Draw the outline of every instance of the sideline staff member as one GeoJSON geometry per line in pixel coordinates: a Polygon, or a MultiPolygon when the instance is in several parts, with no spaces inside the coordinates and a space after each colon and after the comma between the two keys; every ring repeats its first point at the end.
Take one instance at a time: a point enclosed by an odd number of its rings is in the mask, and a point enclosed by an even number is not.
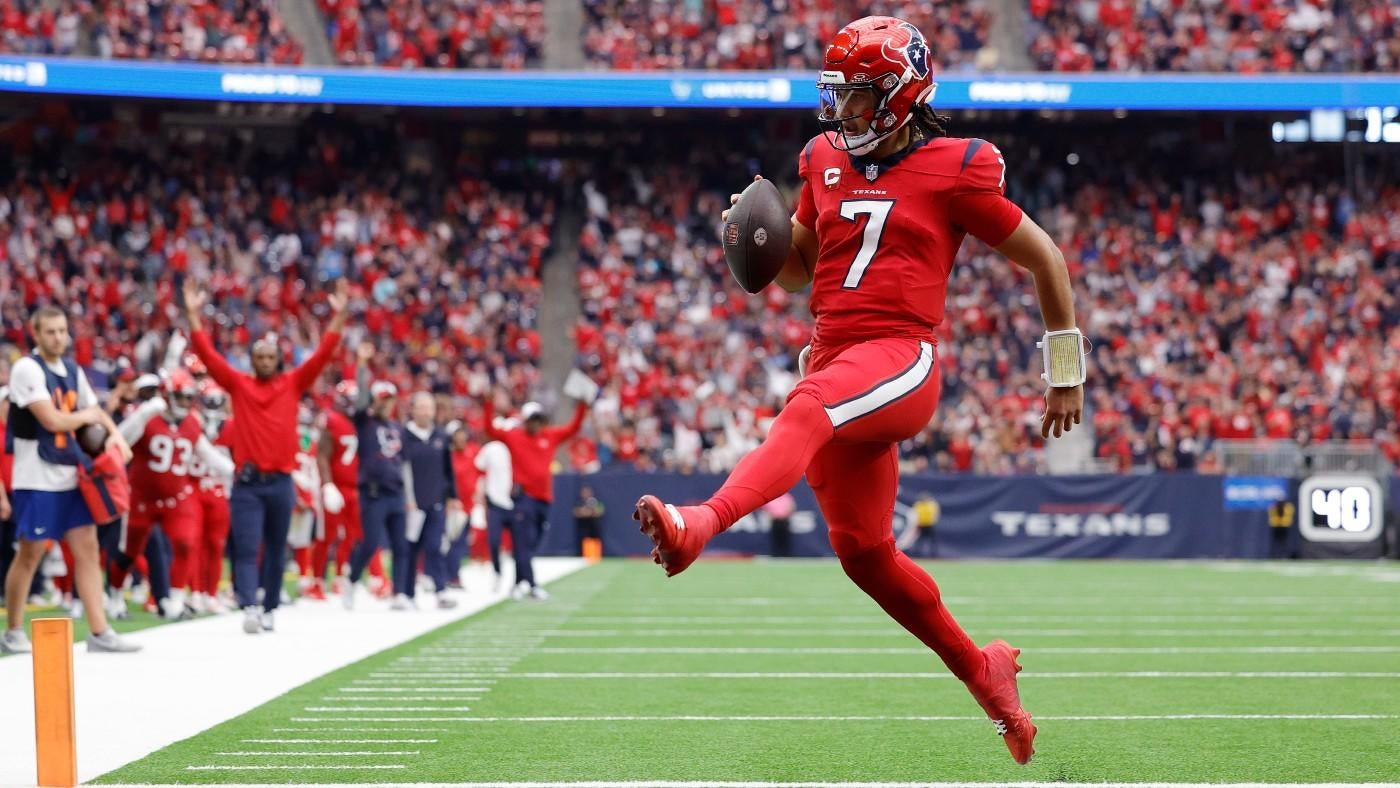
{"type": "Polygon", "coordinates": [[[348,300],[344,279],[327,301],[335,314],[313,355],[290,372],[282,372],[277,342],[264,337],[252,346],[252,375],[235,370],[216,349],[203,327],[201,313],[209,298],[190,277],[184,283],[186,313],[191,331],[192,348],[217,383],[228,392],[236,428],[229,437],[236,470],[230,505],[234,592],[244,613],[243,630],[249,634],[273,630],[273,612],[280,605],[284,555],[294,500],[291,472],[296,466],[299,433],[297,419],[300,397],[316,380],[338,347],[347,317],[348,300]],[[264,595],[259,607],[256,592],[260,580],[264,595]],[[262,563],[259,569],[257,556],[262,549],[262,563]]]}

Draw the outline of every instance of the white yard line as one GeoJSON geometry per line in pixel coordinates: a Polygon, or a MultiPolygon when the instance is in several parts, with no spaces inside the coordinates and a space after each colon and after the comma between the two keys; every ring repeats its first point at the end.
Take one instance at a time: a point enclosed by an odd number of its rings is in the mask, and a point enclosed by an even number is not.
{"type": "Polygon", "coordinates": [[[440,739],[329,739],[307,738],[294,738],[274,739],[263,738],[259,739],[242,739],[239,743],[250,744],[397,744],[423,744],[438,743],[440,739]]]}
{"type": "Polygon", "coordinates": [[[443,693],[480,693],[489,692],[491,688],[487,687],[400,687],[382,688],[352,687],[337,688],[337,692],[346,693],[430,693],[434,694],[443,693]]]}
{"type": "MultiPolygon", "coordinates": [[[[1395,786],[1392,782],[1350,783],[1192,783],[1156,782],[1122,783],[1097,782],[1093,783],[1019,781],[1013,782],[854,782],[677,781],[650,780],[646,781],[504,782],[442,783],[379,783],[387,788],[1218,788],[1223,785],[1232,788],[1293,788],[1304,785],[1325,786],[1329,788],[1374,788],[1378,786],[1395,786]]],[[[364,788],[364,784],[341,784],[317,783],[317,788],[364,788]]],[[[240,784],[240,788],[286,788],[286,784],[240,784]]],[[[115,785],[111,788],[176,788],[172,786],[127,786],[115,785]]]]}
{"type": "MultiPolygon", "coordinates": [[[[274,733],[327,733],[331,732],[342,733],[448,733],[448,728],[407,728],[401,725],[396,725],[391,728],[334,728],[323,725],[319,725],[314,728],[268,728],[274,733]]],[[[437,739],[386,739],[386,742],[397,743],[403,742],[407,745],[416,745],[420,743],[437,742],[437,739]]],[[[291,739],[270,739],[265,741],[258,739],[244,739],[244,743],[269,743],[284,742],[291,739]]],[[[346,739],[347,745],[356,745],[360,743],[367,745],[376,742],[356,742],[356,740],[346,739]]],[[[328,742],[333,739],[308,739],[314,742],[328,742]]]]}
{"type": "Polygon", "coordinates": [[[192,765],[184,767],[186,771],[253,771],[276,770],[323,770],[327,769],[342,770],[381,770],[404,769],[407,765],[401,764],[349,765],[344,764],[324,765],[298,764],[300,765],[192,765]]]}
{"type": "MultiPolygon", "coordinates": [[[[548,638],[696,638],[714,637],[771,638],[803,637],[842,638],[908,638],[909,634],[897,626],[862,629],[844,629],[837,627],[805,628],[701,628],[559,629],[544,631],[548,638]]],[[[1024,637],[1080,637],[1109,635],[1131,637],[1296,637],[1304,635],[1335,637],[1394,637],[1400,635],[1400,630],[1350,629],[1319,629],[1307,627],[1256,630],[1244,628],[1208,629],[1178,629],[1158,628],[1126,629],[1109,627],[1089,629],[1083,628],[1030,629],[996,628],[995,634],[1009,638],[1024,637]]],[[[430,647],[420,650],[426,654],[471,655],[493,646],[488,644],[457,647],[430,647]]],[[[405,657],[400,661],[424,661],[424,657],[405,657]]],[[[1399,615],[1391,621],[1400,621],[1399,615]]]]}
{"type": "MultiPolygon", "coordinates": [[[[90,654],[78,643],[74,656],[77,731],[78,779],[87,781],[250,710],[330,672],[464,618],[506,598],[506,592],[471,591],[461,596],[459,607],[451,611],[423,610],[408,614],[390,611],[385,605],[364,599],[352,614],[339,605],[304,601],[279,609],[275,634],[244,635],[237,615],[218,616],[138,631],[125,636],[145,649],[134,655],[90,654]],[[169,691],[147,692],[141,695],[141,725],[131,724],[131,687],[148,686],[153,676],[169,691]],[[257,676],[255,681],[210,681],[210,676],[257,676]]],[[[0,694],[11,708],[0,716],[0,742],[6,742],[0,762],[0,785],[32,785],[35,779],[32,660],[26,656],[0,659],[0,694]]],[[[541,579],[552,581],[585,566],[579,559],[547,559],[536,562],[541,579]]],[[[490,588],[489,573],[472,568],[463,573],[469,589],[490,588]]]]}
{"type": "Polygon", "coordinates": [[[421,754],[420,750],[406,751],[265,751],[237,751],[215,752],[213,755],[227,757],[269,757],[314,756],[337,757],[388,756],[412,756],[421,754]]]}
{"type": "MultiPolygon", "coordinates": [[[[542,647],[535,650],[535,654],[770,654],[929,655],[929,649],[922,647],[831,647],[667,646],[602,646],[598,647],[542,647]]],[[[1101,653],[1313,653],[1294,649],[1379,649],[1379,651],[1359,651],[1354,653],[1389,653],[1400,648],[1396,646],[1287,646],[1250,647],[1200,646],[1128,647],[1123,648],[1182,649],[1213,649],[1206,651],[1135,651],[1123,652],[1107,650],[1101,653]],[[1236,651],[1215,649],[1285,649],[1277,652],[1248,650],[1236,651]]],[[[1023,648],[1028,654],[1041,653],[1095,653],[1116,647],[1031,647],[1023,648]]]]}
{"type": "Polygon", "coordinates": [[[306,712],[322,713],[341,712],[453,712],[458,713],[471,711],[471,707],[465,706],[446,707],[442,706],[308,706],[301,709],[306,712]]]}
{"type": "MultiPolygon", "coordinates": [[[[1339,611],[1334,613],[1302,613],[1290,615],[1272,613],[1256,614],[1103,614],[1083,615],[1050,613],[1030,615],[1006,614],[972,614],[955,616],[961,622],[1004,622],[1043,623],[1048,621],[1089,622],[1123,622],[1244,623],[1254,621],[1290,623],[1313,619],[1329,622],[1340,620],[1395,623],[1397,615],[1356,614],[1339,611]]],[[[580,615],[571,618],[569,623],[642,624],[879,624],[890,620],[882,614],[854,616],[850,615],[823,616],[819,615],[747,616],[671,616],[642,614],[635,616],[605,615],[580,615]]]]}
{"type": "MultiPolygon", "coordinates": [[[[941,715],[639,715],[585,715],[581,716],[530,716],[465,718],[469,722],[480,723],[680,722],[973,722],[984,723],[988,720],[982,716],[941,715]]],[[[1337,721],[1400,720],[1400,714],[1178,714],[1174,715],[1034,715],[1036,721],[1085,722],[1194,721],[1216,720],[1231,721],[1267,721],[1282,720],[1337,721]]]]}
{"type": "Polygon", "coordinates": [[[471,717],[343,717],[339,716],[331,717],[306,717],[295,716],[288,718],[293,722],[311,722],[328,723],[365,722],[467,722],[476,720],[471,717]]]}
{"type": "MultiPolygon", "coordinates": [[[[590,679],[878,679],[905,679],[954,680],[954,676],[947,673],[921,672],[526,672],[513,674],[510,678],[519,680],[590,679]]],[[[1176,678],[1303,679],[1380,678],[1393,679],[1400,678],[1400,672],[1366,672],[1252,671],[1104,671],[1100,672],[1022,672],[1020,680],[1125,678],[1144,679],[1176,678]]]]}

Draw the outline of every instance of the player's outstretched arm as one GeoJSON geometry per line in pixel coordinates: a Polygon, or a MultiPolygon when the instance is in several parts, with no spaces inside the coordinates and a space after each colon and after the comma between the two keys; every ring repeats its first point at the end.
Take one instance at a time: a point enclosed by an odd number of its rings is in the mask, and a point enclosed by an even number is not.
{"type": "MultiPolygon", "coordinates": [[[[1015,230],[995,249],[1009,259],[1032,274],[1043,318],[1048,331],[1075,328],[1075,320],[1072,287],[1063,255],[1048,234],[1024,213],[1015,230]]],[[[1047,393],[1047,409],[1042,420],[1042,436],[1047,438],[1052,434],[1059,437],[1081,421],[1083,405],[1083,386],[1052,388],[1047,393]]]]}

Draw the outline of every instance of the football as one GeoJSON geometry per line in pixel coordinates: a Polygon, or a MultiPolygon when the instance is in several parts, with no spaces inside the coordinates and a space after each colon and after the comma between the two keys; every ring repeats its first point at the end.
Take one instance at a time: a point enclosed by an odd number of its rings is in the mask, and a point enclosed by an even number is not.
{"type": "Polygon", "coordinates": [[[743,191],[738,202],[731,208],[723,228],[722,244],[726,261],[736,281],[749,293],[757,293],[773,281],[786,261],[791,243],[791,214],[782,196],[774,184],[765,178],[753,182],[743,191]]]}
{"type": "Polygon", "coordinates": [[[108,430],[101,424],[88,424],[76,430],[76,437],[79,447],[90,456],[95,457],[101,454],[108,436],[108,430]]]}

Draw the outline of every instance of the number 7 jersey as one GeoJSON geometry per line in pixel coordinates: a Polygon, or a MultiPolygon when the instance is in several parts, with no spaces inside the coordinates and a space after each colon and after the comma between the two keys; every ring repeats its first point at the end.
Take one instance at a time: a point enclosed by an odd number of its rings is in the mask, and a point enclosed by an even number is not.
{"type": "Polygon", "coordinates": [[[969,232],[990,245],[1000,245],[1018,227],[1023,212],[1004,196],[1005,162],[996,147],[980,139],[934,138],[920,140],[896,156],[876,161],[835,150],[821,135],[809,141],[799,157],[798,171],[803,183],[794,219],[816,233],[818,246],[810,305],[815,321],[813,344],[834,348],[875,338],[896,336],[933,342],[935,328],[943,321],[948,278],[959,246],[969,232]]]}

